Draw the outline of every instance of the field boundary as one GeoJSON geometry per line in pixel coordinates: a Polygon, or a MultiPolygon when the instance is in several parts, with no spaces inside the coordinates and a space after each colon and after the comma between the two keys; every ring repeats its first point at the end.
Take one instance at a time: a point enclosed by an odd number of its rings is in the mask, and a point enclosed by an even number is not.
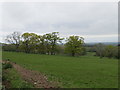
{"type": "Polygon", "coordinates": [[[39,72],[31,70],[29,70],[13,62],[9,61],[5,61],[4,63],[8,63],[8,62],[14,66],[12,67],[16,69],[16,70],[20,75],[23,79],[24,80],[27,82],[31,83],[35,88],[58,88],[57,85],[58,87],[58,83],[57,82],[49,81],[48,82],[48,78],[44,75],[39,72]]]}

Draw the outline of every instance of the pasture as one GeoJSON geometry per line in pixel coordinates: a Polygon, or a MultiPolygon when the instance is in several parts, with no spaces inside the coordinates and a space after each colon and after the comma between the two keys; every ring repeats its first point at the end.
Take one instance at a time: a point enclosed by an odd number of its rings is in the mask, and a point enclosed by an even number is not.
{"type": "Polygon", "coordinates": [[[88,54],[84,56],[75,57],[56,55],[49,55],[31,54],[22,53],[12,52],[3,52],[2,54],[3,60],[10,59],[10,61],[15,62],[20,65],[28,69],[29,69],[41,72],[42,73],[48,77],[50,81],[58,81],[61,88],[117,88],[118,86],[118,61],[117,59],[101,58],[94,56],[93,57],[93,53],[88,53],[88,54]]]}

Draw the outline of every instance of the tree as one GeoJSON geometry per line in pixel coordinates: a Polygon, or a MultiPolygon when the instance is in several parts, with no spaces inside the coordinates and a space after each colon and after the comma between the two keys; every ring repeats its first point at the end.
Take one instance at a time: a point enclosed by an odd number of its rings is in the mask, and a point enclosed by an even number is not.
{"type": "Polygon", "coordinates": [[[13,32],[13,33],[7,36],[5,40],[9,43],[15,45],[16,49],[17,52],[20,44],[21,38],[21,34],[18,32],[13,32]]]}
{"type": "Polygon", "coordinates": [[[115,46],[109,45],[107,45],[105,49],[105,56],[110,58],[115,57],[115,55],[119,52],[116,52],[118,49],[115,50],[115,46]]]}
{"type": "Polygon", "coordinates": [[[32,33],[24,33],[22,36],[22,41],[23,39],[22,44],[24,49],[26,53],[31,53],[29,52],[35,53],[36,47],[36,46],[39,42],[40,40],[40,36],[36,35],[38,34],[32,33]]]}
{"type": "Polygon", "coordinates": [[[56,47],[59,41],[61,44],[61,41],[65,38],[61,38],[57,35],[59,35],[59,32],[53,32],[45,35],[47,49],[48,55],[50,52],[51,55],[55,55],[56,51],[57,51],[57,47],[56,47]]]}
{"type": "Polygon", "coordinates": [[[83,50],[84,38],[79,36],[71,36],[68,38],[67,38],[66,42],[67,41],[65,45],[65,49],[66,53],[68,53],[72,55],[73,56],[78,55],[76,54],[80,55],[83,50]]]}
{"type": "Polygon", "coordinates": [[[39,34],[39,41],[37,45],[38,49],[38,52],[42,54],[46,54],[47,50],[46,52],[46,46],[45,35],[41,35],[41,37],[39,34]]]}
{"type": "Polygon", "coordinates": [[[100,43],[99,43],[94,46],[94,47],[96,54],[96,56],[100,56],[100,58],[104,57],[105,55],[105,50],[106,48],[104,44],[100,43]]]}
{"type": "Polygon", "coordinates": [[[96,54],[96,56],[100,56],[100,58],[104,57],[113,58],[119,58],[119,57],[118,53],[119,55],[118,50],[118,46],[109,45],[105,45],[101,43],[98,44],[97,43],[94,47],[96,54]]]}
{"type": "Polygon", "coordinates": [[[120,50],[119,46],[114,46],[113,55],[115,58],[119,59],[120,53],[119,54],[120,50]]]}

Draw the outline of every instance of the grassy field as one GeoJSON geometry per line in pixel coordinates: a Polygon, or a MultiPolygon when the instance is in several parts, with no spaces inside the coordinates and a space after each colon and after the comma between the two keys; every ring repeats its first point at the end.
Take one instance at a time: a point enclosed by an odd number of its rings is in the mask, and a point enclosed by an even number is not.
{"type": "Polygon", "coordinates": [[[30,54],[21,53],[11,52],[3,52],[3,60],[5,59],[9,59],[29,69],[39,71],[48,76],[50,80],[56,80],[60,82],[60,86],[66,88],[66,87],[69,88],[117,88],[118,86],[118,61],[117,59],[113,59],[103,58],[101,59],[98,57],[93,56],[90,52],[88,55],[79,57],[61,56],[58,55],[54,56],[48,55],[30,54]]]}

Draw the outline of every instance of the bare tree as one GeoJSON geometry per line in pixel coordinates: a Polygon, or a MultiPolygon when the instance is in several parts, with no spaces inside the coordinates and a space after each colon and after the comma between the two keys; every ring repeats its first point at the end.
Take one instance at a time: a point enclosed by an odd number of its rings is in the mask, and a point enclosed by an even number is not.
{"type": "Polygon", "coordinates": [[[17,52],[18,50],[18,48],[20,44],[21,39],[21,35],[20,32],[13,32],[12,34],[8,35],[7,36],[5,40],[6,41],[10,44],[11,44],[15,45],[16,49],[17,52]]]}

